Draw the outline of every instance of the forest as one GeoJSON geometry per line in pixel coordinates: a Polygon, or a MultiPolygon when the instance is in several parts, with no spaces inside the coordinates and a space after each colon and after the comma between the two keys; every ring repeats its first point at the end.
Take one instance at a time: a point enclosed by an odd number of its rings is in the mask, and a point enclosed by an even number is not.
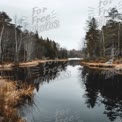
{"type": "Polygon", "coordinates": [[[30,32],[29,30],[25,29],[23,29],[22,25],[20,25],[16,24],[16,17],[14,25],[12,22],[12,19],[8,16],[6,12],[0,12],[0,63],[13,62],[24,62],[36,60],[41,59],[56,59],[56,58],[60,59],[67,58],[67,51],[65,48],[61,48],[60,45],[53,40],[52,40],[47,37],[46,39],[41,36],[39,36],[38,31],[34,32],[30,32]]]}
{"type": "Polygon", "coordinates": [[[108,16],[103,17],[107,20],[105,24],[100,27],[99,27],[97,19],[95,17],[89,18],[89,20],[87,22],[87,29],[85,38],[83,51],[88,59],[97,59],[102,57],[103,58],[117,58],[122,56],[122,23],[122,15],[116,8],[112,8],[110,12],[108,12],[108,16]]]}

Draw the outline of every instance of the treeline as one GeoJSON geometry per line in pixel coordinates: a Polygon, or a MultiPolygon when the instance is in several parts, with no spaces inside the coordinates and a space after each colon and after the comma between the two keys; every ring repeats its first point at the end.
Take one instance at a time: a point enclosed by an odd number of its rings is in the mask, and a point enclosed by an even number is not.
{"type": "Polygon", "coordinates": [[[71,50],[69,50],[68,53],[68,58],[82,58],[83,56],[83,54],[81,50],[77,50],[73,49],[71,50]]]}
{"type": "Polygon", "coordinates": [[[30,61],[38,59],[48,59],[63,58],[67,58],[67,50],[63,48],[60,48],[60,45],[54,41],[47,38],[45,39],[41,37],[39,37],[38,32],[31,32],[26,29],[24,30],[22,26],[20,25],[14,24],[12,23],[12,19],[5,13],[7,12],[0,12],[0,63],[7,62],[20,62],[30,61]]]}
{"type": "Polygon", "coordinates": [[[101,27],[101,29],[99,29],[98,23],[97,21],[94,17],[89,19],[87,22],[87,26],[88,26],[85,38],[85,41],[83,51],[84,52],[86,57],[89,58],[108,57],[112,56],[112,55],[116,57],[121,57],[122,55],[122,16],[118,11],[116,8],[112,8],[110,12],[108,12],[108,16],[105,16],[106,20],[107,18],[106,24],[101,27]]]}

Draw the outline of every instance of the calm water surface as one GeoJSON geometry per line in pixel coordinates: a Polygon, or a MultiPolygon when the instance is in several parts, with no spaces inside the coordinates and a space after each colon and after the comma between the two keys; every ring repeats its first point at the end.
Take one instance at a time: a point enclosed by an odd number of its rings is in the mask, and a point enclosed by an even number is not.
{"type": "MultiPolygon", "coordinates": [[[[21,116],[29,122],[112,122],[110,121],[117,122],[122,122],[122,100],[121,102],[122,96],[122,87],[121,78],[117,76],[114,80],[113,78],[105,80],[101,78],[97,78],[100,76],[93,75],[89,70],[90,69],[85,68],[80,65],[79,66],[79,61],[71,61],[70,63],[66,63],[63,67],[62,64],[58,64],[55,66],[47,67],[45,66],[52,65],[52,64],[43,65],[47,69],[43,69],[43,76],[45,73],[45,76],[41,77],[42,76],[41,72],[37,72],[43,67],[39,66],[34,69],[31,69],[33,71],[34,71],[37,77],[34,77],[33,81],[36,85],[37,87],[34,92],[34,96],[33,100],[30,104],[26,104],[20,109],[21,111],[21,116]],[[54,69],[54,67],[57,67],[55,71],[50,70],[50,73],[49,71],[48,73],[49,69],[54,69]],[[48,78],[46,74],[48,74],[48,78]]],[[[22,74],[23,69],[19,74],[19,78],[17,74],[16,78],[22,79],[24,77],[28,74],[28,77],[32,75],[30,70],[30,69],[26,70],[27,71],[22,74]]]]}

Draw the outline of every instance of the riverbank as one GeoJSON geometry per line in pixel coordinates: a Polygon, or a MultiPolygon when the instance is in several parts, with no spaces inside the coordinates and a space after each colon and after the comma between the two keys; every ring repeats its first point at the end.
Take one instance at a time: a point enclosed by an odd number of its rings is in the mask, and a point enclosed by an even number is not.
{"type": "Polygon", "coordinates": [[[113,70],[114,72],[120,75],[122,75],[122,63],[112,62],[114,63],[106,62],[102,63],[98,62],[93,62],[95,61],[89,62],[85,61],[87,62],[83,61],[81,61],[81,65],[89,68],[92,69],[103,71],[103,70],[107,71],[105,70],[109,71],[113,70]]]}
{"type": "MultiPolygon", "coordinates": [[[[1,75],[0,77],[0,122],[9,122],[7,121],[16,122],[25,122],[19,115],[19,109],[18,111],[19,106],[23,105],[23,104],[28,102],[32,99],[34,95],[33,90],[34,92],[35,87],[33,83],[28,84],[28,82],[17,81],[9,80],[9,77],[3,78],[1,75]]],[[[6,64],[0,65],[0,70],[13,70],[11,69],[17,66],[18,67],[30,67],[35,66],[41,63],[52,62],[65,62],[69,60],[67,59],[62,59],[58,60],[38,60],[29,62],[25,62],[16,64],[12,63],[8,63],[6,64]]]]}
{"type": "Polygon", "coordinates": [[[3,79],[1,77],[0,82],[0,122],[25,122],[19,115],[18,107],[23,104],[25,103],[26,98],[30,97],[30,99],[33,95],[33,93],[34,87],[32,85],[28,85],[24,84],[25,83],[19,85],[19,89],[18,86],[17,82],[9,80],[3,79]]]}
{"type": "Polygon", "coordinates": [[[16,66],[21,67],[31,67],[36,66],[41,63],[52,62],[61,62],[70,61],[67,59],[58,59],[54,60],[37,60],[25,62],[15,63],[8,63],[0,64],[0,70],[11,70],[11,68],[16,66]]]}

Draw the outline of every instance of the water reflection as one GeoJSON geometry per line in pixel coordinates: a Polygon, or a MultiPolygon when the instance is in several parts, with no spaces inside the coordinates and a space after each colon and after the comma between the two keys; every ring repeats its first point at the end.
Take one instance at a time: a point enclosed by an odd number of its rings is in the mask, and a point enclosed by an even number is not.
{"type": "Polygon", "coordinates": [[[104,115],[105,114],[106,114],[110,121],[114,121],[118,118],[122,119],[122,81],[121,83],[122,76],[117,76],[119,75],[114,76],[114,78],[105,79],[105,77],[99,73],[96,73],[96,71],[85,67],[82,70],[82,76],[86,89],[85,88],[86,94],[85,92],[86,100],[86,104],[88,108],[94,108],[99,102],[99,104],[103,104],[105,107],[104,115]]]}
{"type": "Polygon", "coordinates": [[[70,63],[68,62],[47,62],[42,64],[42,63],[37,66],[33,67],[26,67],[20,68],[22,67],[16,67],[11,70],[3,71],[1,69],[0,74],[1,77],[15,81],[19,84],[17,85],[20,86],[20,83],[26,82],[26,83],[35,85],[35,87],[37,90],[38,92],[39,88],[39,84],[43,84],[43,82],[47,82],[48,83],[52,80],[53,80],[58,77],[61,71],[65,71],[66,70],[66,66],[70,63]]]}
{"type": "Polygon", "coordinates": [[[80,60],[70,60],[69,63],[69,65],[74,67],[78,65],[80,65],[80,60]]]}
{"type": "Polygon", "coordinates": [[[32,84],[33,87],[32,92],[37,93],[32,97],[33,94],[25,97],[24,105],[21,112],[22,117],[26,117],[28,121],[37,122],[41,122],[39,121],[46,122],[47,118],[49,122],[55,122],[57,118],[59,122],[65,121],[70,122],[111,122],[109,121],[119,122],[122,116],[122,81],[121,83],[122,76],[115,76],[106,80],[105,77],[95,70],[88,69],[79,65],[79,61],[71,61],[69,62],[48,62],[44,64],[40,64],[35,67],[27,67],[21,68],[17,67],[10,71],[0,71],[0,75],[6,79],[10,79],[17,82],[18,86],[18,89],[21,89],[21,84],[26,83],[26,85],[32,84]],[[62,80],[57,78],[63,74],[62,80]],[[65,73],[69,72],[67,71],[71,71],[71,75],[65,73]],[[34,89],[36,88],[37,92],[34,89]]]}

